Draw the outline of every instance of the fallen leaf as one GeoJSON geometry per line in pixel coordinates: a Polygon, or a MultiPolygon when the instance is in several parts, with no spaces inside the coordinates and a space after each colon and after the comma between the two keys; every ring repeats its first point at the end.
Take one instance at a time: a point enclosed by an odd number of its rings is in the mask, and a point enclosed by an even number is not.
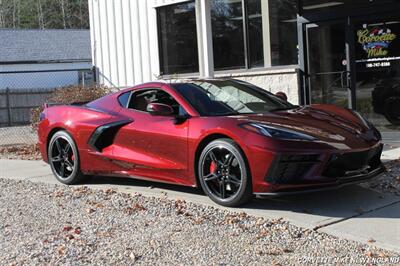
{"type": "Polygon", "coordinates": [[[60,197],[64,196],[64,192],[62,191],[56,191],[51,195],[54,197],[60,197]]]}
{"type": "Polygon", "coordinates": [[[135,209],[141,211],[145,211],[146,209],[146,208],[138,203],[135,203],[133,207],[135,209]]]}
{"type": "Polygon", "coordinates": [[[262,229],[257,236],[257,239],[263,238],[269,235],[269,234],[268,230],[264,229],[262,229]]]}
{"type": "Polygon", "coordinates": [[[98,203],[94,206],[97,208],[104,208],[105,207],[102,203],[98,203]]]}
{"type": "Polygon", "coordinates": [[[103,192],[108,195],[114,194],[117,193],[115,189],[109,188],[107,189],[103,189],[103,192]]]}
{"type": "Polygon", "coordinates": [[[132,251],[129,256],[133,261],[136,261],[139,257],[140,256],[136,256],[132,251]]]}
{"type": "Polygon", "coordinates": [[[285,253],[293,253],[293,250],[292,250],[288,248],[284,248],[283,251],[285,253]]]}
{"type": "Polygon", "coordinates": [[[68,234],[67,236],[66,234],[66,238],[70,240],[74,239],[75,238],[72,234],[68,234]]]}
{"type": "Polygon", "coordinates": [[[197,218],[193,220],[193,223],[197,225],[203,224],[204,220],[203,218],[197,218]]]}
{"type": "Polygon", "coordinates": [[[63,231],[68,231],[72,230],[72,227],[70,226],[64,226],[63,231]]]}
{"type": "Polygon", "coordinates": [[[58,254],[60,255],[64,255],[65,253],[65,248],[66,250],[65,246],[60,246],[58,249],[58,254]]]}
{"type": "Polygon", "coordinates": [[[270,249],[272,250],[267,250],[269,251],[265,254],[271,255],[275,255],[273,256],[280,255],[282,254],[282,250],[276,249],[270,249]]]}
{"type": "Polygon", "coordinates": [[[371,257],[371,258],[375,256],[374,253],[373,253],[370,251],[365,254],[367,257],[371,257]]]}

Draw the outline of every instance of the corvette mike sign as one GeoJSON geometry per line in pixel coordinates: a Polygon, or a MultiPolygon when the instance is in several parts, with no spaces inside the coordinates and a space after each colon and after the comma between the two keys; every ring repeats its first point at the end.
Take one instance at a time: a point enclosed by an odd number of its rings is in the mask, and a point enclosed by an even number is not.
{"type": "Polygon", "coordinates": [[[377,26],[369,28],[365,23],[362,30],[357,31],[358,43],[362,45],[363,49],[366,53],[368,58],[374,58],[385,57],[389,56],[389,50],[391,43],[398,37],[390,28],[383,26],[377,26]]]}

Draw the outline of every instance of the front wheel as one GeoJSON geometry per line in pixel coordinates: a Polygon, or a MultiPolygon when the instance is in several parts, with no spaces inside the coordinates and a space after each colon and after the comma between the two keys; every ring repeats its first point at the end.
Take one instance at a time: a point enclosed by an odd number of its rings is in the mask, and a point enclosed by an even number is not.
{"type": "Polygon", "coordinates": [[[230,139],[218,139],[208,144],[201,153],[198,164],[198,174],[200,183],[205,193],[215,202],[221,205],[229,207],[233,207],[241,205],[249,201],[252,197],[252,190],[251,177],[246,163],[244,154],[236,143],[230,139]]]}
{"type": "Polygon", "coordinates": [[[51,167],[53,173],[57,179],[59,181],[64,184],[70,185],[82,182],[86,180],[87,176],[83,175],[80,170],[79,155],[77,147],[74,141],[70,135],[65,131],[57,131],[52,137],[49,143],[48,148],[48,160],[51,167]]]}

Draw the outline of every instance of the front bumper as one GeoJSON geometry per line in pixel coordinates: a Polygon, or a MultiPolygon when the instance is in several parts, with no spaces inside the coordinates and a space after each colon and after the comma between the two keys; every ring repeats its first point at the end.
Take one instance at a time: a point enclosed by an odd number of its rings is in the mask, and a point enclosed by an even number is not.
{"type": "Polygon", "coordinates": [[[262,191],[254,191],[256,195],[274,195],[303,193],[337,188],[343,186],[367,181],[377,176],[386,170],[380,159],[382,153],[383,145],[378,144],[368,149],[364,150],[341,152],[332,152],[308,154],[277,154],[265,177],[264,181],[268,188],[262,191]]]}
{"type": "Polygon", "coordinates": [[[271,196],[292,195],[297,194],[317,192],[337,189],[345,186],[357,184],[369,181],[375,178],[386,171],[386,169],[382,163],[380,166],[367,174],[361,174],[348,177],[339,177],[336,181],[332,183],[303,185],[291,186],[286,188],[278,189],[277,191],[271,192],[254,193],[255,195],[260,196],[271,196]]]}

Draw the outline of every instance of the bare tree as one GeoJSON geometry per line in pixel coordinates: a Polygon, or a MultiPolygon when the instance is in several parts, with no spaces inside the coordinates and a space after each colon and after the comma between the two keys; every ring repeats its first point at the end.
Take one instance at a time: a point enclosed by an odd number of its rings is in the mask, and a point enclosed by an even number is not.
{"type": "Polygon", "coordinates": [[[0,0],[0,28],[4,28],[5,26],[4,18],[3,11],[4,13],[3,4],[3,0],[0,0]]]}
{"type": "Polygon", "coordinates": [[[62,29],[73,28],[89,28],[88,0],[0,0],[0,28],[37,28],[41,29],[50,28],[62,29]]]}
{"type": "Polygon", "coordinates": [[[79,0],[79,14],[80,28],[83,28],[83,17],[82,4],[82,0],[79,0]]]}
{"type": "Polygon", "coordinates": [[[60,7],[61,9],[61,13],[63,25],[64,30],[65,29],[67,28],[66,21],[65,3],[65,1],[63,0],[59,0],[60,7]]]}
{"type": "Polygon", "coordinates": [[[37,10],[38,24],[40,29],[44,29],[45,27],[43,11],[42,4],[41,0],[38,0],[37,3],[37,10]]]}

